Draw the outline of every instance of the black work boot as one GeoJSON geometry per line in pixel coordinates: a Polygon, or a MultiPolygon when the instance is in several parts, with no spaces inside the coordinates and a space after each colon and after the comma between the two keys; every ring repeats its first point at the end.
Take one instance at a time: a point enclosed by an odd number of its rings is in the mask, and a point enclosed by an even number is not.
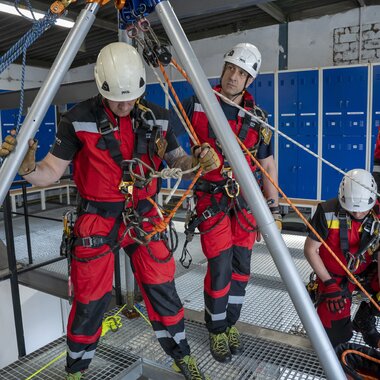
{"type": "Polygon", "coordinates": [[[241,336],[238,330],[235,326],[232,326],[227,328],[226,333],[228,340],[230,350],[233,355],[236,355],[241,353],[243,349],[243,344],[241,338],[241,336]]]}
{"type": "Polygon", "coordinates": [[[353,321],[353,329],[356,331],[361,333],[366,344],[372,347],[376,348],[380,347],[379,345],[380,341],[380,334],[377,330],[376,325],[376,316],[379,312],[375,311],[371,304],[364,301],[362,301],[357,312],[353,321]]]}
{"type": "Polygon", "coordinates": [[[172,367],[175,371],[183,374],[186,380],[211,380],[209,376],[202,373],[197,364],[196,360],[193,356],[189,355],[187,355],[181,359],[179,359],[175,360],[172,366],[172,367]]]}
{"type": "Polygon", "coordinates": [[[215,360],[216,360],[223,363],[231,361],[232,356],[230,351],[228,338],[226,334],[226,333],[211,333],[209,334],[210,342],[210,351],[215,360]]]}

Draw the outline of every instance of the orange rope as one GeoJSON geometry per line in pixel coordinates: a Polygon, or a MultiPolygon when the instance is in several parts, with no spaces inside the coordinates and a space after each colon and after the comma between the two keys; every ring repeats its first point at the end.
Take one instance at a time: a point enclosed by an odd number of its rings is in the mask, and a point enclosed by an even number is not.
{"type": "Polygon", "coordinates": [[[194,139],[197,143],[199,145],[200,145],[200,141],[183,107],[181,102],[178,97],[176,92],[166,72],[162,64],[160,62],[160,69],[172,93],[178,107],[186,123],[186,124],[190,131],[194,139]]]}
{"type": "Polygon", "coordinates": [[[322,238],[318,233],[298,209],[291,201],[282,190],[274,181],[269,174],[258,161],[245,146],[237,136],[236,137],[238,142],[242,148],[253,161],[272,184],[280,193],[293,210],[294,210],[301,219],[315,235],[322,244],[324,246],[350,278],[359,288],[370,300],[375,307],[380,311],[380,307],[364,288],[356,279],[354,276],[340,260],[332,250],[325,242],[322,238]]]}
{"type": "Polygon", "coordinates": [[[145,240],[148,241],[157,233],[164,231],[172,218],[173,218],[178,209],[189,194],[202,173],[202,169],[199,169],[188,188],[184,193],[176,205],[172,210],[167,217],[166,217],[160,222],[156,224],[151,233],[146,236],[145,235],[145,240]]]}
{"type": "MultiPolygon", "coordinates": [[[[341,358],[343,362],[347,367],[348,365],[346,360],[346,356],[350,354],[353,354],[358,355],[370,361],[380,364],[380,360],[366,354],[362,352],[356,350],[348,349],[350,350],[346,350],[342,353],[341,358]]],[[[364,374],[359,372],[356,373],[360,374],[363,378],[363,380],[379,380],[371,375],[364,374]]]]}
{"type": "Polygon", "coordinates": [[[191,83],[190,79],[184,69],[178,64],[174,58],[173,59],[172,57],[171,62],[182,75],[189,83],[191,83]]]}
{"type": "MultiPolygon", "coordinates": [[[[200,168],[194,177],[189,187],[184,193],[176,205],[171,211],[169,215],[155,225],[151,233],[144,237],[147,242],[157,233],[161,232],[165,230],[177,211],[189,194],[202,173],[202,169],[200,168]]],[[[200,141],[186,113],[166,72],[162,64],[159,63],[160,70],[171,91],[179,109],[186,123],[188,128],[197,144],[200,145],[200,141]]],[[[148,197],[149,202],[153,204],[153,206],[158,208],[158,206],[154,200],[148,197]]]]}

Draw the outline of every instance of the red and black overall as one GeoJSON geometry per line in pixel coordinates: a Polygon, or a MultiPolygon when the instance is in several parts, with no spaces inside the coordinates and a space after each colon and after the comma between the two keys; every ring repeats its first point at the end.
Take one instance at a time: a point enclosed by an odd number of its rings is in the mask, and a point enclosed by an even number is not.
{"type": "MultiPolygon", "coordinates": [[[[316,212],[312,219],[311,224],[344,265],[349,268],[351,272],[372,296],[380,290],[378,281],[377,254],[371,255],[367,250],[363,250],[369,241],[372,224],[379,216],[379,204],[377,203],[364,220],[356,220],[341,208],[338,198],[334,198],[318,205],[316,212]],[[358,254],[363,251],[363,255],[358,254]]],[[[352,294],[356,286],[349,278],[344,270],[336,261],[322,244],[319,249],[319,255],[331,277],[335,279],[343,291],[346,302],[340,313],[330,311],[326,302],[323,301],[323,282],[318,278],[317,312],[333,346],[349,341],[353,334],[353,330],[350,311],[352,300],[352,294]]],[[[317,237],[309,231],[309,238],[318,241],[317,237]]]]}
{"type": "MultiPolygon", "coordinates": [[[[152,150],[151,137],[152,131],[135,128],[134,110],[131,116],[116,118],[101,98],[97,97],[81,103],[76,106],[65,115],[59,125],[56,140],[51,152],[56,157],[73,162],[74,180],[82,199],[78,217],[74,227],[75,242],[72,254],[71,274],[74,291],[73,305],[69,317],[67,332],[67,371],[72,373],[86,369],[94,355],[100,335],[103,316],[110,302],[113,282],[114,258],[111,250],[119,240],[119,247],[124,248],[131,258],[132,269],[143,296],[149,317],[156,335],[164,351],[174,359],[182,358],[190,353],[184,330],[184,311],[176,290],[174,281],[175,263],[166,244],[160,237],[152,239],[147,246],[136,244],[129,235],[123,236],[127,226],[121,220],[122,213],[125,208],[126,199],[119,189],[122,176],[122,168],[116,163],[117,159],[129,160],[136,155],[150,166],[159,168],[163,160],[152,150]],[[100,122],[102,118],[106,118],[108,123],[100,122]],[[118,149],[112,148],[115,143],[118,149]]],[[[149,196],[154,197],[160,188],[158,182],[155,178],[145,187],[140,188],[134,187],[132,201],[126,206],[138,214],[141,219],[140,227],[148,233],[152,231],[154,221],[160,219],[156,209],[145,199],[149,196]]],[[[162,136],[167,142],[167,153],[179,148],[176,138],[169,125],[166,111],[156,105],[141,101],[147,107],[153,111],[162,136]]]]}
{"type": "MultiPolygon", "coordinates": [[[[207,272],[204,281],[205,319],[208,330],[213,333],[225,332],[227,328],[235,324],[239,318],[245,295],[246,287],[250,277],[250,265],[252,248],[256,239],[257,229],[255,219],[239,191],[239,186],[233,177],[231,170],[200,103],[194,96],[189,105],[185,105],[195,131],[201,143],[209,143],[217,152],[221,162],[221,167],[206,174],[197,182],[195,189],[197,201],[196,208],[196,218],[189,227],[193,230],[200,229],[202,249],[208,261],[207,272]]],[[[260,127],[251,117],[235,107],[221,101],[222,108],[233,131],[252,152],[260,159],[266,158],[274,153],[271,144],[266,145],[261,142],[260,127]]],[[[250,112],[254,106],[254,99],[247,91],[243,99],[243,107],[250,112]]],[[[246,157],[253,173],[257,170],[251,159],[246,157]]],[[[215,90],[220,91],[219,85],[215,90]]]]}

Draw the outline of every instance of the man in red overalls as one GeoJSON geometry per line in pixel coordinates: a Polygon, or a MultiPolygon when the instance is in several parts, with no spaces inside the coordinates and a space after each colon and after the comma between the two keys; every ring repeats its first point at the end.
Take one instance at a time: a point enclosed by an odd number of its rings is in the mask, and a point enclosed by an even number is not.
{"type": "MultiPolygon", "coordinates": [[[[194,357],[190,355],[190,349],[185,335],[183,307],[176,290],[174,280],[175,262],[168,248],[164,233],[156,233],[147,245],[138,244],[160,221],[160,215],[148,198],[155,198],[159,190],[159,180],[149,177],[145,164],[143,174],[137,166],[139,181],[135,183],[130,172],[123,167],[123,161],[137,158],[156,171],[161,169],[163,159],[169,166],[188,170],[199,163],[206,173],[220,165],[215,150],[206,145],[197,148],[194,156],[188,156],[178,144],[168,120],[168,111],[141,99],[145,91],[145,69],[137,50],[122,42],[109,44],[100,51],[95,68],[95,78],[100,95],[78,104],[63,117],[59,125],[55,143],[50,152],[42,161],[36,164],[34,158],[36,142],[30,141],[30,148],[19,172],[26,180],[35,185],[46,186],[58,180],[72,161],[74,168],[74,179],[81,197],[77,219],[74,229],[75,240],[73,249],[71,274],[74,290],[74,298],[67,329],[67,379],[74,380],[80,379],[92,360],[101,334],[103,314],[107,310],[112,293],[114,261],[113,250],[123,247],[130,256],[134,274],[143,296],[152,327],[164,351],[174,359],[173,368],[190,380],[206,379],[199,369],[194,357]]],[[[9,135],[0,150],[0,155],[4,156],[15,147],[15,139],[9,135]]]]}
{"type": "MultiPolygon", "coordinates": [[[[379,302],[379,266],[378,255],[379,243],[378,239],[379,229],[379,205],[376,199],[377,186],[373,177],[370,173],[362,169],[355,169],[346,173],[340,184],[338,197],[319,204],[311,222],[314,228],[339,259],[361,283],[368,292],[379,302]]],[[[347,274],[318,239],[311,231],[305,242],[304,252],[307,259],[317,276],[317,291],[316,302],[317,312],[333,346],[335,347],[350,340],[355,330],[361,333],[365,342],[371,347],[380,348],[380,335],[376,328],[376,316],[380,315],[376,307],[370,303],[363,301],[360,305],[353,321],[351,321],[351,310],[352,294],[356,287],[354,283],[349,280],[347,274]]]]}
{"type": "MultiPolygon", "coordinates": [[[[204,282],[205,319],[210,337],[210,351],[216,360],[222,362],[230,361],[233,354],[241,353],[243,346],[240,335],[235,325],[239,318],[245,295],[245,291],[250,275],[250,265],[252,248],[256,239],[257,231],[255,220],[234,178],[233,172],[198,100],[195,96],[184,102],[184,107],[201,143],[207,143],[217,151],[221,164],[218,168],[204,175],[196,184],[196,193],[197,201],[196,210],[197,216],[188,227],[188,231],[198,228],[201,233],[201,242],[203,251],[208,261],[207,271],[204,282]]],[[[266,120],[265,113],[256,106],[253,97],[246,89],[255,79],[259,71],[261,63],[261,54],[255,46],[249,43],[240,43],[227,52],[224,58],[224,65],[220,85],[214,88],[234,103],[266,120]]],[[[277,183],[277,171],[273,156],[273,148],[270,130],[236,107],[218,98],[223,111],[233,131],[269,173],[273,180],[277,183]]],[[[263,176],[263,191],[277,224],[281,230],[281,216],[279,207],[277,190],[267,178],[263,176]]],[[[258,169],[248,154],[246,157],[253,173],[258,174],[258,169]]]]}

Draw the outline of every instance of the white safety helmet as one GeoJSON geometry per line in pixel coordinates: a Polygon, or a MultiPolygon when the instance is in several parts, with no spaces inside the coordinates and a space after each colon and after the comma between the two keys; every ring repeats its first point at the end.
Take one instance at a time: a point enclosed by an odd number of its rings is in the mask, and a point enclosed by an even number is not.
{"type": "Polygon", "coordinates": [[[139,54],[135,48],[123,42],[116,42],[108,45],[103,48],[98,55],[94,71],[95,78],[97,87],[101,95],[105,98],[117,102],[134,100],[138,98],[145,92],[146,80],[145,68],[139,54]]]}
{"type": "Polygon", "coordinates": [[[350,212],[366,212],[373,208],[375,204],[377,196],[377,185],[371,173],[363,169],[353,169],[346,173],[341,182],[339,188],[339,193],[338,195],[340,204],[342,208],[350,212]]]}
{"type": "Polygon", "coordinates": [[[243,69],[247,72],[255,79],[260,69],[261,63],[261,54],[257,48],[257,47],[249,43],[240,43],[235,46],[228,52],[224,55],[224,62],[231,63],[243,69]]]}

